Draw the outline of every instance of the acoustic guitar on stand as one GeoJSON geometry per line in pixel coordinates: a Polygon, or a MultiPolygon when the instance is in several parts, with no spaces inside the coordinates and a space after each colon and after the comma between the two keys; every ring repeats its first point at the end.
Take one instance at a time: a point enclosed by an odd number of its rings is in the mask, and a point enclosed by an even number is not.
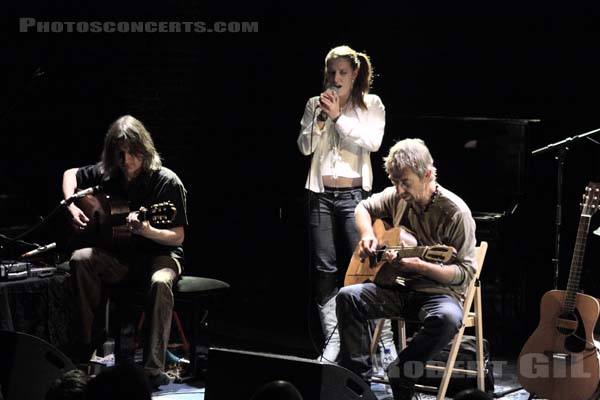
{"type": "Polygon", "coordinates": [[[456,255],[456,251],[453,247],[444,245],[424,246],[418,246],[416,238],[409,230],[403,227],[393,227],[378,218],[373,224],[374,233],[380,246],[375,255],[362,259],[360,253],[360,245],[356,246],[347,270],[344,283],[345,286],[362,283],[368,280],[385,287],[391,287],[399,284],[404,285],[406,279],[411,279],[402,275],[397,266],[382,259],[383,254],[387,251],[396,251],[398,258],[419,257],[427,261],[437,263],[447,263],[456,255]],[[403,240],[406,246],[399,246],[403,240]]]}
{"type": "Polygon", "coordinates": [[[596,212],[600,199],[599,184],[590,182],[583,197],[582,211],[566,290],[552,290],[545,293],[541,300],[539,325],[522,348],[518,361],[518,378],[521,385],[533,395],[552,400],[589,400],[596,390],[600,379],[600,363],[597,349],[594,342],[593,331],[600,312],[600,304],[594,297],[580,293],[579,287],[583,261],[591,217],[596,212]]]}
{"type": "MultiPolygon", "coordinates": [[[[84,247],[123,248],[129,244],[132,234],[126,222],[126,218],[131,211],[127,201],[101,193],[94,195],[87,195],[75,201],[76,206],[80,208],[90,220],[84,230],[75,230],[68,247],[72,250],[84,247]]],[[[162,202],[136,210],[138,221],[143,222],[147,221],[152,227],[168,227],[173,221],[177,212],[172,202],[162,202]]]]}

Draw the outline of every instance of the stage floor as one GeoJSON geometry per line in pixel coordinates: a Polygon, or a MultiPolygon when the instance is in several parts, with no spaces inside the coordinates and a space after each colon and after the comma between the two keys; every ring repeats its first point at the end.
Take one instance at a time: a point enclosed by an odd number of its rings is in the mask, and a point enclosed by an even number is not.
{"type": "MultiPolygon", "coordinates": [[[[529,398],[529,393],[520,387],[517,380],[516,367],[516,360],[494,360],[494,377],[495,383],[494,398],[499,398],[517,400],[525,400],[529,398]]],[[[153,393],[153,399],[162,400],[204,400],[205,394],[204,382],[199,381],[177,384],[172,384],[160,387],[159,391],[153,393]]],[[[391,393],[387,393],[380,385],[376,386],[372,386],[372,390],[379,400],[392,398],[391,393]]],[[[435,399],[435,396],[423,393],[419,393],[420,400],[428,400],[435,399]]]]}

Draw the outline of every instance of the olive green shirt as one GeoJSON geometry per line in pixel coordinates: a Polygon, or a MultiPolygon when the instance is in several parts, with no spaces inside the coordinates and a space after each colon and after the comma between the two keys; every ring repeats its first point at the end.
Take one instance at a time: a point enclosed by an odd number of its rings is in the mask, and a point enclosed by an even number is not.
{"type": "Polygon", "coordinates": [[[395,227],[400,226],[402,222],[413,232],[420,246],[445,245],[454,247],[457,251],[456,258],[450,263],[457,266],[454,278],[450,284],[441,283],[419,275],[412,275],[405,280],[406,287],[418,291],[430,293],[449,294],[463,301],[465,292],[477,269],[476,253],[475,222],[467,205],[460,197],[438,184],[436,196],[424,212],[419,211],[408,204],[398,196],[395,187],[389,187],[378,193],[374,194],[360,203],[369,213],[372,219],[391,219],[395,227]]]}

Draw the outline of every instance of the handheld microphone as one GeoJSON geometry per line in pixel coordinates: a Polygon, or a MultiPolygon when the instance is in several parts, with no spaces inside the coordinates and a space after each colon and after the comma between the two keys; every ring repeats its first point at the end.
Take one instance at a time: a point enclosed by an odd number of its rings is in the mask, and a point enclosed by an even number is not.
{"type": "Polygon", "coordinates": [[[54,242],[47,245],[39,247],[38,248],[25,253],[20,256],[19,258],[26,258],[30,257],[55,249],[57,245],[56,242],[54,242]]]}
{"type": "Polygon", "coordinates": [[[97,193],[101,191],[102,190],[102,186],[101,185],[97,185],[80,191],[76,193],[75,193],[66,199],[61,201],[61,204],[65,205],[69,205],[70,204],[74,201],[78,199],[82,198],[88,195],[92,195],[97,193]]]}
{"type": "MultiPolygon", "coordinates": [[[[323,122],[327,120],[328,116],[324,111],[321,111],[319,115],[317,116],[317,120],[323,122]]],[[[337,86],[330,86],[327,90],[337,94],[339,90],[337,86]]]]}

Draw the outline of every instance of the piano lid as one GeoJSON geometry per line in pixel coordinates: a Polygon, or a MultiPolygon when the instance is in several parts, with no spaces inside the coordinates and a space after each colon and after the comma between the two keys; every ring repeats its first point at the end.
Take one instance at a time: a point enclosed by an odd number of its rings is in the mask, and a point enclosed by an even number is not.
{"type": "MultiPolygon", "coordinates": [[[[481,212],[480,217],[487,219],[513,213],[527,190],[530,136],[540,119],[460,117],[430,116],[404,116],[390,121],[394,131],[401,133],[402,137],[418,137],[423,139],[431,151],[438,173],[438,181],[445,187],[460,196],[467,204],[473,212],[481,212]]],[[[385,138],[395,142],[400,138],[385,138]]]]}

